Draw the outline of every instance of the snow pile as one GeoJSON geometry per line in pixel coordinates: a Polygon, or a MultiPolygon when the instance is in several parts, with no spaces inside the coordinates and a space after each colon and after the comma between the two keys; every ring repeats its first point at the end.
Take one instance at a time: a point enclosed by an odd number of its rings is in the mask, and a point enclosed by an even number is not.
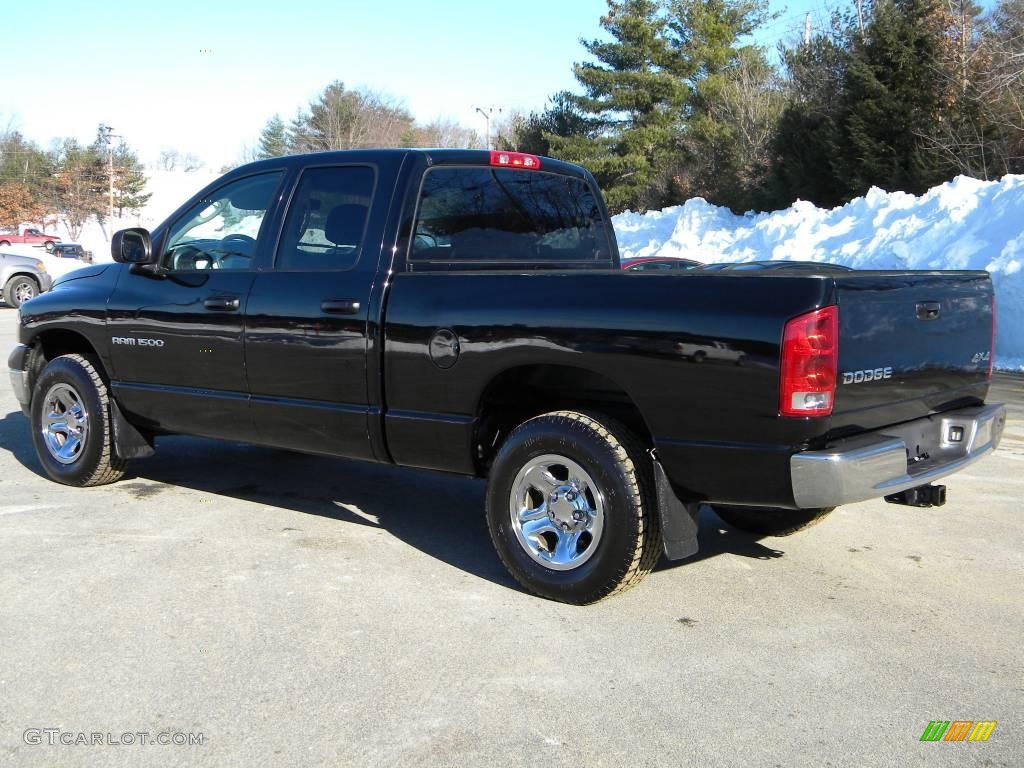
{"type": "Polygon", "coordinates": [[[877,188],[841,207],[826,211],[802,200],[785,210],[771,213],[736,215],[696,197],[683,205],[643,214],[628,211],[613,218],[622,257],[686,257],[707,263],[778,259],[826,261],[863,269],[982,269],[991,272],[996,291],[998,308],[997,367],[1024,371],[1024,175],[1009,175],[998,181],[986,182],[961,176],[918,197],[901,192],[887,193],[877,188]]]}

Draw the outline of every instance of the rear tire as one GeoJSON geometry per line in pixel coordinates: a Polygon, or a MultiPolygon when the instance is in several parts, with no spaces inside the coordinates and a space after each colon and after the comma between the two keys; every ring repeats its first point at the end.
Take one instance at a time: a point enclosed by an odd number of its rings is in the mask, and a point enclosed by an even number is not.
{"type": "Polygon", "coordinates": [[[5,240],[0,240],[0,246],[10,246],[10,242],[5,240]]]}
{"type": "Polygon", "coordinates": [[[46,365],[35,384],[30,411],[33,440],[38,458],[49,477],[58,482],[77,487],[95,486],[114,482],[122,477],[127,463],[114,452],[109,395],[106,385],[92,361],[80,355],[70,354],[55,358],[46,365]]]}
{"type": "Polygon", "coordinates": [[[592,416],[572,411],[558,411],[533,418],[517,427],[503,444],[492,466],[487,489],[487,520],[492,541],[505,567],[526,590],[545,598],[578,605],[592,603],[635,585],[653,569],[662,549],[660,523],[655,496],[652,463],[639,441],[623,426],[601,415],[592,416]]]}
{"type": "Polygon", "coordinates": [[[52,253],[54,248],[54,241],[46,241],[44,244],[44,248],[48,253],[52,253]]]}
{"type": "Polygon", "coordinates": [[[40,289],[36,281],[29,277],[22,275],[11,278],[4,288],[3,297],[6,304],[11,307],[18,308],[27,301],[39,295],[40,289]]]}
{"type": "Polygon", "coordinates": [[[776,536],[787,536],[815,525],[832,512],[834,508],[803,509],[799,510],[759,507],[745,507],[721,505],[712,505],[712,508],[720,518],[734,528],[758,534],[776,536]]]}

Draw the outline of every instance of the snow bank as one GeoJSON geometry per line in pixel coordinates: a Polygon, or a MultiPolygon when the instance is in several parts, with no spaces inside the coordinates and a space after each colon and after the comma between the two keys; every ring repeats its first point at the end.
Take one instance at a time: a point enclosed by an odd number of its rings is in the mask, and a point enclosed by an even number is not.
{"type": "Polygon", "coordinates": [[[997,295],[997,367],[1024,371],[1024,175],[1010,175],[991,183],[961,176],[918,197],[903,193],[887,193],[877,188],[841,207],[826,211],[801,200],[788,209],[771,213],[736,215],[696,197],[683,205],[643,214],[628,211],[612,219],[623,258],[652,256],[692,258],[703,262],[735,262],[770,259],[792,259],[835,262],[860,269],[983,269],[991,272],[997,295]]]}

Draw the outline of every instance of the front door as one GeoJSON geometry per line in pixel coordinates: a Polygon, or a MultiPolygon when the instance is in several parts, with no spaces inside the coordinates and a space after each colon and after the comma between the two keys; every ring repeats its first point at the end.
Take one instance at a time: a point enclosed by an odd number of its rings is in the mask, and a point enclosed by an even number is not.
{"type": "Polygon", "coordinates": [[[357,458],[373,458],[368,431],[369,402],[366,369],[369,297],[380,253],[379,242],[387,205],[374,204],[377,169],[369,164],[307,167],[300,176],[286,216],[272,269],[257,274],[248,302],[245,336],[246,356],[254,426],[260,443],[310,452],[357,458]]]}
{"type": "Polygon", "coordinates": [[[261,250],[268,248],[262,226],[284,176],[280,171],[240,178],[203,197],[167,228],[161,246],[160,269],[152,272],[130,267],[122,274],[108,305],[114,392],[120,406],[140,422],[155,429],[244,440],[252,439],[243,343],[244,314],[261,250]]]}

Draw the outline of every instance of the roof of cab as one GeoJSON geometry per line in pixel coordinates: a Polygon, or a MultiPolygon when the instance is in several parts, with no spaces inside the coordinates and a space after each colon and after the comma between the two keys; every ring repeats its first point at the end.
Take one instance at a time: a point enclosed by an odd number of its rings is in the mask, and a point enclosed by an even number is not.
{"type": "MultiPolygon", "coordinates": [[[[321,165],[335,163],[372,162],[385,157],[402,157],[419,154],[429,166],[446,165],[491,165],[491,151],[472,149],[435,149],[379,148],[371,149],[341,150],[296,154],[256,161],[233,169],[229,173],[233,175],[239,175],[262,169],[292,168],[310,165],[321,165]]],[[[546,157],[540,157],[540,171],[549,171],[577,177],[589,175],[581,166],[546,157]]]]}

